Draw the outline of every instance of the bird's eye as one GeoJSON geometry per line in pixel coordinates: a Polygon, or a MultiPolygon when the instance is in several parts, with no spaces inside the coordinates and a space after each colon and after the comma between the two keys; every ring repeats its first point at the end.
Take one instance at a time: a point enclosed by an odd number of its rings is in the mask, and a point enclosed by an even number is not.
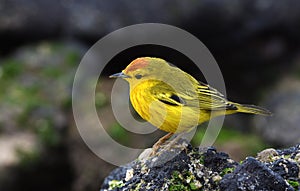
{"type": "Polygon", "coordinates": [[[136,79],[141,79],[142,77],[142,75],[140,74],[138,74],[136,75],[135,76],[136,79]]]}

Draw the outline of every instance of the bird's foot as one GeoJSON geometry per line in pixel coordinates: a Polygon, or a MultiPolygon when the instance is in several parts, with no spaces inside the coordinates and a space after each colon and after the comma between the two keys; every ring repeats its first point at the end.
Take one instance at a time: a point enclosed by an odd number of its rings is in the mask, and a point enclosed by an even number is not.
{"type": "Polygon", "coordinates": [[[180,139],[181,139],[184,134],[185,133],[181,133],[177,135],[173,140],[168,141],[170,138],[173,134],[174,133],[169,133],[160,139],[153,145],[152,150],[152,154],[151,152],[150,156],[154,156],[160,153],[160,152],[167,151],[173,149],[181,149],[184,147],[181,145],[177,144],[180,139]],[[167,143],[166,143],[167,141],[169,142],[167,143]]]}
{"type": "Polygon", "coordinates": [[[152,154],[151,152],[150,156],[155,156],[158,152],[158,151],[165,142],[171,137],[172,137],[173,133],[169,133],[167,134],[161,138],[153,145],[152,150],[152,154]]]}
{"type": "Polygon", "coordinates": [[[177,135],[174,139],[170,140],[170,142],[162,146],[164,148],[161,150],[166,150],[164,151],[171,150],[173,147],[173,149],[176,148],[174,149],[178,148],[181,149],[182,147],[182,145],[177,144],[180,139],[181,139],[184,134],[185,133],[181,133],[177,135]]]}

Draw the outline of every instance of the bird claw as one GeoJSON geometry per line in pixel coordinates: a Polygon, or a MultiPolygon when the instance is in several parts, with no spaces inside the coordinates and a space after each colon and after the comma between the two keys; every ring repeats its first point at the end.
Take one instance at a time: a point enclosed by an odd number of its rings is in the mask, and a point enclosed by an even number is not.
{"type": "Polygon", "coordinates": [[[175,149],[177,148],[182,149],[182,145],[180,145],[176,144],[181,137],[182,137],[183,133],[182,134],[178,134],[173,140],[168,140],[173,134],[174,133],[169,133],[160,139],[153,145],[151,155],[150,153],[150,157],[152,157],[158,155],[159,155],[160,152],[171,150],[172,148],[175,149]],[[169,141],[168,142],[168,143],[165,142],[169,141]]]}

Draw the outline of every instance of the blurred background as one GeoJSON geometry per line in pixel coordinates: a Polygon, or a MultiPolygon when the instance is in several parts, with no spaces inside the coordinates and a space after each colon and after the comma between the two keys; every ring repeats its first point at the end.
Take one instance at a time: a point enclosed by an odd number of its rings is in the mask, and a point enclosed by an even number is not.
{"type": "MultiPolygon", "coordinates": [[[[225,124],[214,146],[220,151],[226,151],[234,160],[239,161],[250,155],[255,156],[256,152],[267,147],[281,148],[296,144],[300,141],[300,115],[300,2],[296,0],[277,1],[267,0],[224,1],[218,0],[188,1],[175,0],[171,1],[164,0],[139,2],[133,3],[129,0],[102,1],[92,0],[88,1],[72,0],[51,1],[25,0],[0,0],[0,190],[14,191],[19,190],[55,190],[59,191],[72,190],[76,191],[91,190],[98,190],[103,180],[115,166],[109,164],[95,156],[83,142],[77,131],[72,114],[71,95],[73,79],[77,66],[87,50],[102,37],[115,30],[133,24],[148,22],[157,22],[177,26],[193,34],[205,44],[214,56],[222,71],[226,85],[228,99],[243,103],[253,103],[267,108],[275,114],[268,118],[240,114],[226,117],[225,124]]],[[[121,70],[134,58],[148,55],[162,57],[197,77],[198,73],[194,71],[192,64],[181,64],[189,62],[183,55],[166,47],[148,46],[130,48],[118,54],[106,68],[99,80],[96,95],[96,105],[99,113],[107,117],[107,131],[115,140],[129,146],[142,145],[149,148],[163,133],[159,131],[151,135],[142,137],[128,133],[111,117],[110,92],[114,81],[107,78],[108,75],[121,70]]],[[[192,144],[198,144],[206,128],[199,128],[192,144]]]]}

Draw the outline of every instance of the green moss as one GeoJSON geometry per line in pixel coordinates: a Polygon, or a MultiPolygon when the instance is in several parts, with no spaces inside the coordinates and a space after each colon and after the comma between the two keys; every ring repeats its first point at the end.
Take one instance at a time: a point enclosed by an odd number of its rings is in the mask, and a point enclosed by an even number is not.
{"type": "Polygon", "coordinates": [[[0,76],[4,79],[12,79],[18,76],[22,71],[24,67],[24,65],[20,62],[14,59],[10,58],[11,59],[7,59],[1,62],[1,70],[2,76],[0,76]]]}
{"type": "Polygon", "coordinates": [[[174,171],[170,180],[169,190],[172,191],[179,191],[183,190],[187,191],[194,190],[199,190],[202,186],[198,180],[197,181],[193,174],[192,175],[189,171],[181,173],[177,171],[174,171]]]}
{"type": "Polygon", "coordinates": [[[205,158],[204,154],[203,156],[202,154],[200,157],[200,164],[204,164],[205,158]]]}
{"type": "Polygon", "coordinates": [[[105,106],[106,102],[107,104],[107,99],[105,95],[103,94],[105,93],[100,92],[96,92],[95,99],[95,103],[97,108],[99,108],[105,106]]]}
{"type": "Polygon", "coordinates": [[[13,105],[18,105],[21,109],[22,107],[22,113],[20,113],[17,119],[20,125],[23,126],[27,123],[31,113],[33,110],[39,107],[44,107],[48,106],[48,104],[45,100],[41,94],[38,86],[23,87],[15,84],[14,89],[11,89],[7,90],[7,97],[5,97],[6,103],[9,103],[13,105]]]}
{"type": "Polygon", "coordinates": [[[108,130],[109,135],[114,139],[123,144],[125,144],[129,143],[129,137],[127,132],[120,124],[116,123],[112,125],[108,130]]]}
{"type": "Polygon", "coordinates": [[[40,160],[40,156],[41,156],[39,152],[36,150],[27,151],[17,148],[15,151],[18,157],[20,165],[22,166],[20,167],[26,168],[30,168],[30,166],[35,165],[40,160]]]}
{"type": "Polygon", "coordinates": [[[80,55],[76,52],[69,52],[65,57],[65,62],[70,66],[75,66],[79,64],[80,59],[80,55]]]}
{"type": "Polygon", "coordinates": [[[192,182],[191,184],[190,182],[189,187],[190,185],[191,190],[195,190],[198,189],[195,183],[192,182]]]}
{"type": "MultiPolygon", "coordinates": [[[[58,129],[54,128],[54,122],[56,114],[51,112],[61,111],[65,107],[70,108],[71,102],[70,90],[74,76],[75,70],[80,60],[80,51],[75,47],[59,42],[43,42],[36,45],[26,46],[22,48],[15,54],[5,59],[0,59],[0,92],[1,108],[7,108],[8,119],[4,120],[0,126],[4,126],[7,121],[16,121],[16,128],[32,132],[37,136],[42,148],[56,146],[62,143],[61,133],[58,129]]],[[[106,100],[100,93],[96,98],[97,106],[102,106],[106,100]]],[[[28,154],[20,152],[24,159],[29,158],[34,156],[34,154],[28,154]]],[[[1,112],[6,114],[5,109],[1,112]]]]}
{"type": "Polygon", "coordinates": [[[141,190],[141,187],[144,182],[142,179],[141,182],[137,183],[135,189],[134,187],[134,191],[138,191],[141,190]]]}
{"type": "Polygon", "coordinates": [[[224,168],[220,174],[222,177],[227,174],[230,173],[232,173],[234,170],[234,168],[225,168],[225,170],[224,168]]]}
{"type": "Polygon", "coordinates": [[[299,182],[294,180],[287,180],[288,183],[296,190],[298,190],[299,186],[299,182]]]}
{"type": "Polygon", "coordinates": [[[69,109],[73,108],[72,107],[72,101],[71,97],[67,97],[67,98],[63,100],[62,104],[62,108],[69,109]]]}
{"type": "Polygon", "coordinates": [[[171,181],[171,183],[169,187],[169,190],[172,191],[186,190],[187,189],[187,185],[185,185],[185,181],[184,183],[183,178],[181,174],[179,173],[181,172],[175,171],[174,171],[172,175],[172,177],[170,181],[171,181]]]}
{"type": "Polygon", "coordinates": [[[55,78],[57,78],[61,76],[62,74],[63,76],[63,72],[61,68],[52,66],[48,66],[48,67],[43,68],[41,72],[42,75],[46,77],[55,78]]]}
{"type": "Polygon", "coordinates": [[[51,121],[49,120],[43,119],[39,119],[41,120],[37,121],[37,132],[39,140],[46,146],[53,147],[53,146],[57,146],[60,142],[60,136],[57,131],[53,128],[53,125],[51,121]]]}
{"type": "Polygon", "coordinates": [[[125,185],[123,181],[121,180],[112,180],[108,183],[109,185],[109,189],[107,190],[112,190],[123,187],[125,185]]]}
{"type": "MultiPolygon", "coordinates": [[[[284,155],[285,160],[286,159],[290,159],[291,157],[291,155],[284,155]]],[[[271,155],[270,157],[272,157],[271,155]]]]}

